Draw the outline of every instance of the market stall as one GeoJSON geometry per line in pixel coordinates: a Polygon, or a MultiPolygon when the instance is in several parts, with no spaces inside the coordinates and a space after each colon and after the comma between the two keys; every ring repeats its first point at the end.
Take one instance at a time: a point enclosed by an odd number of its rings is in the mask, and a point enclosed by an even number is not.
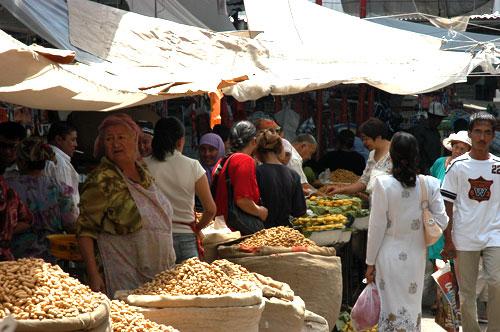
{"type": "Polygon", "coordinates": [[[294,292],[304,300],[307,309],[326,318],[329,326],[333,326],[340,310],[342,286],[341,264],[334,248],[320,247],[296,230],[281,226],[260,231],[253,235],[230,244],[219,246],[218,251],[220,257],[245,267],[249,270],[288,284],[294,292]]]}

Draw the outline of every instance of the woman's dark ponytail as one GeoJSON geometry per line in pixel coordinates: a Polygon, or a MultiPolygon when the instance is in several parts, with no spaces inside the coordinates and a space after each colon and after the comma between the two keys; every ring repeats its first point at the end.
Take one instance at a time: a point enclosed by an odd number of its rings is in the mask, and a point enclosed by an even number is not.
{"type": "Polygon", "coordinates": [[[167,153],[173,153],[177,147],[178,140],[185,136],[185,130],[183,125],[177,118],[173,117],[161,118],[163,119],[158,120],[154,129],[154,134],[152,142],[153,157],[157,160],[164,161],[166,157],[167,153]]]}
{"type": "Polygon", "coordinates": [[[393,137],[391,141],[390,154],[393,166],[392,171],[393,176],[405,187],[415,187],[418,171],[418,157],[419,153],[418,148],[418,142],[414,136],[405,132],[398,132],[393,137]]]}

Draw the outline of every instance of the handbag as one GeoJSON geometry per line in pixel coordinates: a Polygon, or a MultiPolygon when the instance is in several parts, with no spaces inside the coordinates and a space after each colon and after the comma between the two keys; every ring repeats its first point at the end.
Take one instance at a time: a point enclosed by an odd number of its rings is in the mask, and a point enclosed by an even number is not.
{"type": "Polygon", "coordinates": [[[421,200],[422,217],[424,232],[425,242],[428,247],[436,243],[439,239],[442,236],[443,232],[439,225],[436,222],[429,208],[429,204],[427,188],[424,176],[419,175],[420,188],[421,194],[421,200]]]}
{"type": "Polygon", "coordinates": [[[237,206],[234,200],[234,196],[233,189],[230,178],[229,173],[229,168],[230,158],[228,158],[227,163],[225,175],[225,180],[227,187],[228,211],[228,219],[226,223],[229,227],[237,231],[240,231],[241,235],[248,235],[253,234],[265,228],[263,222],[257,217],[249,214],[245,212],[237,206]]]}

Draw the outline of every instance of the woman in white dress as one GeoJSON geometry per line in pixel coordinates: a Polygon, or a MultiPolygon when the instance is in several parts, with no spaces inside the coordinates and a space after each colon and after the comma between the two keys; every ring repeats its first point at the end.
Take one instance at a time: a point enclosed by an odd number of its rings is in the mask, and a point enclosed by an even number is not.
{"type": "MultiPolygon", "coordinates": [[[[426,249],[420,203],[420,188],[417,171],[418,144],[414,136],[407,133],[399,132],[394,135],[390,148],[390,153],[393,165],[392,174],[377,177],[371,197],[372,201],[369,224],[366,262],[367,266],[366,277],[369,282],[375,282],[378,288],[381,302],[381,308],[379,322],[379,331],[421,331],[421,304],[425,269],[426,249]]],[[[440,192],[440,181],[430,176],[424,176],[429,199],[429,208],[439,226],[443,229],[447,226],[448,219],[440,192]]]]}

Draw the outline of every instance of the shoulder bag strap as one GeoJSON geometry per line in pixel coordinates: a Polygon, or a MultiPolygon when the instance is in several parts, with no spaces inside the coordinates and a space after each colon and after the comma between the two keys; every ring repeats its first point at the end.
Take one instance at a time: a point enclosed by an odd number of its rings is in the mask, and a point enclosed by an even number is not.
{"type": "Polygon", "coordinates": [[[214,200],[217,193],[217,187],[220,174],[225,165],[232,154],[228,154],[221,159],[216,166],[214,171],[213,173],[212,182],[210,186],[210,189],[214,200]]]}
{"type": "Polygon", "coordinates": [[[229,169],[231,156],[228,157],[226,162],[225,163],[225,180],[227,188],[227,189],[228,209],[232,208],[231,207],[234,203],[233,190],[231,180],[229,174],[229,169]]]}
{"type": "Polygon", "coordinates": [[[425,178],[423,175],[419,175],[420,189],[421,196],[420,198],[421,204],[421,208],[423,209],[427,209],[428,207],[429,202],[428,201],[428,197],[426,183],[425,178]]]}

